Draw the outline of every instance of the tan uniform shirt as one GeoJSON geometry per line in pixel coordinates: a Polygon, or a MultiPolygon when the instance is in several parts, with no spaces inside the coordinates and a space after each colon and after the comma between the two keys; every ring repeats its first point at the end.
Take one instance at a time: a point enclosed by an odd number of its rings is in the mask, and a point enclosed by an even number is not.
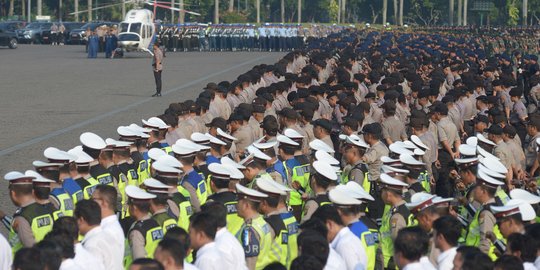
{"type": "Polygon", "coordinates": [[[513,155],[510,151],[510,149],[507,145],[503,140],[501,140],[494,146],[493,150],[493,154],[500,159],[501,163],[505,165],[505,167],[510,168],[514,164],[513,155]]]}
{"type": "Polygon", "coordinates": [[[335,149],[334,146],[333,141],[332,141],[330,136],[328,135],[320,139],[322,141],[333,149],[335,149]]]}
{"type": "MultiPolygon", "coordinates": [[[[145,242],[146,244],[145,236],[142,235],[140,231],[136,230],[132,230],[128,235],[128,239],[131,250],[133,260],[140,258],[144,258],[148,255],[145,248],[145,242]]],[[[144,218],[141,220],[146,220],[151,218],[150,215],[149,215],[144,218]]]]}
{"type": "Polygon", "coordinates": [[[459,137],[457,128],[453,122],[447,117],[443,117],[438,123],[437,121],[437,128],[439,143],[439,149],[443,148],[441,143],[440,142],[444,141],[448,142],[451,148],[454,148],[454,143],[459,141],[460,139],[459,137]]]}
{"type": "Polygon", "coordinates": [[[236,147],[236,152],[239,153],[243,153],[248,146],[254,141],[254,138],[251,130],[247,125],[243,125],[235,131],[232,135],[233,137],[237,138],[237,141],[235,141],[236,147]]]}
{"type": "Polygon", "coordinates": [[[511,139],[505,142],[507,145],[509,149],[512,154],[512,159],[515,161],[515,165],[519,168],[525,169],[525,155],[522,147],[518,144],[517,144],[515,140],[511,139]]]}
{"type": "Polygon", "coordinates": [[[407,137],[405,127],[405,123],[400,121],[396,116],[389,116],[383,120],[381,124],[382,128],[382,134],[384,139],[389,139],[393,142],[401,141],[402,139],[407,137]]]}
{"type": "MultiPolygon", "coordinates": [[[[479,245],[479,249],[483,252],[487,254],[488,253],[491,246],[491,241],[487,236],[491,233],[493,233],[493,229],[496,224],[496,220],[493,214],[489,211],[482,211],[479,215],[478,219],[479,219],[480,240],[479,245]]],[[[494,198],[487,202],[489,203],[493,203],[495,202],[494,198]]]]}
{"type": "Polygon", "coordinates": [[[388,156],[389,152],[388,148],[380,140],[378,142],[371,146],[366,152],[363,158],[368,166],[368,171],[369,175],[368,176],[370,181],[377,181],[380,176],[380,170],[383,163],[380,159],[383,156],[388,156]]]}
{"type": "Polygon", "coordinates": [[[307,135],[307,138],[306,138],[308,141],[309,142],[313,141],[315,138],[313,130],[313,125],[311,123],[307,123],[304,125],[302,125],[303,130],[304,130],[307,135]]]}
{"type": "Polygon", "coordinates": [[[252,116],[251,116],[248,122],[249,129],[251,130],[253,139],[260,138],[263,136],[263,131],[261,127],[260,128],[260,123],[252,116]]]}
{"type": "Polygon", "coordinates": [[[533,165],[535,160],[537,159],[537,156],[538,154],[536,150],[536,143],[535,143],[537,138],[540,138],[540,133],[539,131],[530,141],[530,142],[525,149],[526,163],[527,167],[529,167],[533,165]]]}

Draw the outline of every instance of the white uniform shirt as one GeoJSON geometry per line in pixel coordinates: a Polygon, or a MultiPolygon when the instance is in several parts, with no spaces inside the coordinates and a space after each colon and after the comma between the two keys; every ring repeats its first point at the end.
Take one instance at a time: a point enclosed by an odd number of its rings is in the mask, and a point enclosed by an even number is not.
{"type": "Polygon", "coordinates": [[[420,262],[415,262],[407,265],[402,269],[405,270],[426,270],[429,268],[425,268],[425,266],[420,262]]]}
{"type": "Polygon", "coordinates": [[[95,256],[102,262],[106,269],[117,270],[123,270],[123,261],[124,251],[123,246],[119,245],[116,241],[110,241],[115,238],[109,231],[104,230],[99,226],[86,233],[81,245],[87,250],[95,256]]]}
{"type": "Polygon", "coordinates": [[[422,256],[424,257],[421,257],[419,262],[423,267],[423,269],[428,270],[437,270],[429,260],[430,259],[426,256],[422,256]]]}
{"type": "Polygon", "coordinates": [[[197,258],[195,264],[195,266],[201,270],[224,270],[223,266],[226,262],[223,258],[225,255],[221,253],[217,247],[215,241],[207,244],[200,248],[197,252],[197,258]]]}
{"type": "Polygon", "coordinates": [[[438,269],[441,270],[449,270],[453,269],[453,261],[455,256],[457,252],[457,248],[453,246],[453,248],[447,250],[443,252],[439,255],[437,259],[438,269]]]}
{"type": "Polygon", "coordinates": [[[524,262],[523,264],[524,270],[537,270],[537,269],[533,263],[529,262],[524,262]]]}
{"type": "Polygon", "coordinates": [[[101,260],[96,256],[91,253],[86,249],[85,249],[81,243],[77,243],[76,245],[75,243],[75,256],[73,260],[78,269],[83,270],[102,270],[106,269],[103,264],[101,260]]]}
{"type": "Polygon", "coordinates": [[[125,240],[124,236],[124,232],[120,224],[116,215],[112,215],[102,219],[100,226],[103,230],[109,232],[112,236],[115,243],[120,243],[122,247],[122,250],[124,250],[125,240]]]}
{"type": "Polygon", "coordinates": [[[348,227],[343,227],[338,233],[331,243],[332,248],[334,248],[339,255],[345,260],[346,265],[346,269],[352,270],[356,268],[358,264],[360,264],[365,267],[367,264],[367,256],[359,238],[351,232],[348,227]]]}
{"type": "Polygon", "coordinates": [[[346,268],[346,266],[345,262],[341,256],[330,246],[329,249],[329,253],[326,265],[325,264],[324,270],[341,270],[346,268]]]}
{"type": "Polygon", "coordinates": [[[5,237],[1,234],[0,235],[0,270],[11,270],[12,262],[13,258],[12,255],[12,250],[9,243],[8,242],[5,237]]]}
{"type": "Polygon", "coordinates": [[[224,260],[227,264],[227,267],[223,266],[223,269],[247,269],[245,258],[245,252],[240,243],[226,228],[222,228],[217,231],[215,238],[215,242],[218,250],[224,254],[224,260]]]}
{"type": "Polygon", "coordinates": [[[185,261],[184,260],[183,269],[186,270],[199,270],[196,266],[192,264],[185,261]]]}

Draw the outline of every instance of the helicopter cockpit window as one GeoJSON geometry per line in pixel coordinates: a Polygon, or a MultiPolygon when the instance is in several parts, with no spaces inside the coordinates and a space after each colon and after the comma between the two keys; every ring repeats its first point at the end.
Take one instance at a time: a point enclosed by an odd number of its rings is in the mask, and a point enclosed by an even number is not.
{"type": "Polygon", "coordinates": [[[139,34],[141,29],[141,23],[132,23],[130,26],[129,32],[135,33],[139,34]]]}
{"type": "Polygon", "coordinates": [[[121,23],[120,26],[120,32],[128,32],[128,30],[129,24],[123,23],[121,23]]]}

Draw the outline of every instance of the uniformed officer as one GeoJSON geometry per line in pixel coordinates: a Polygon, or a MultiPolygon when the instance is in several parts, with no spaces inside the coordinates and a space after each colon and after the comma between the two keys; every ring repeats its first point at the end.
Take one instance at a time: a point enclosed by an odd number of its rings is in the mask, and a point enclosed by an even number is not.
{"type": "Polygon", "coordinates": [[[523,234],[525,233],[525,226],[536,218],[536,213],[531,205],[527,202],[523,200],[517,198],[509,200],[504,206],[492,206],[491,209],[497,221],[497,225],[504,239],[508,239],[508,235],[509,236],[514,233],[523,234]]]}
{"type": "Polygon", "coordinates": [[[394,251],[393,244],[399,230],[410,225],[410,211],[408,210],[402,197],[404,191],[407,186],[407,184],[386,174],[381,174],[380,178],[382,191],[381,196],[384,202],[387,206],[383,215],[381,227],[380,226],[381,239],[380,239],[382,251],[384,258],[384,264],[385,268],[394,269],[396,266],[393,256],[394,251]]]}
{"type": "MultiPolygon", "coordinates": [[[[193,213],[192,205],[191,205],[189,193],[183,187],[178,185],[181,172],[179,164],[173,164],[172,159],[168,162],[163,159],[165,158],[161,158],[152,164],[152,167],[155,171],[154,178],[169,187],[169,199],[167,202],[169,211],[172,215],[177,217],[177,222],[178,226],[185,230],[189,228],[189,218],[193,213]]],[[[163,157],[171,157],[166,155],[163,157]]],[[[177,163],[180,163],[176,160],[177,163]]]]}
{"type": "Polygon", "coordinates": [[[307,192],[309,192],[309,160],[300,160],[306,158],[305,156],[295,156],[295,152],[300,149],[301,144],[287,136],[279,135],[277,137],[279,153],[280,158],[283,162],[287,175],[287,181],[292,189],[289,199],[289,203],[297,220],[301,220],[302,209],[303,205],[302,197],[307,192]]]}
{"type": "Polygon", "coordinates": [[[110,173],[99,162],[99,157],[102,150],[106,148],[106,144],[104,140],[99,136],[90,132],[86,132],[80,135],[80,141],[82,145],[82,150],[87,154],[93,158],[93,160],[90,164],[90,169],[89,174],[101,184],[110,185],[114,185],[114,180],[110,173]]]}
{"type": "Polygon", "coordinates": [[[51,191],[50,195],[52,195],[51,201],[55,207],[57,209],[62,212],[63,216],[73,216],[74,204],[71,196],[65,190],[62,186],[59,180],[59,168],[64,164],[58,163],[50,163],[39,161],[35,161],[32,163],[35,168],[37,172],[45,178],[55,181],[55,182],[51,184],[51,191]]]}
{"type": "Polygon", "coordinates": [[[378,229],[375,222],[365,216],[366,205],[365,202],[374,199],[366,192],[365,192],[359,184],[355,182],[350,182],[345,185],[340,185],[329,192],[329,197],[331,201],[336,207],[343,222],[351,231],[355,235],[360,239],[367,256],[367,265],[365,265],[365,269],[377,269],[382,268],[382,260],[380,260],[379,237],[378,229]]]}
{"type": "Polygon", "coordinates": [[[243,160],[239,162],[247,168],[243,171],[245,177],[244,182],[245,180],[245,186],[252,188],[255,187],[257,180],[262,177],[266,177],[272,179],[269,173],[266,171],[268,167],[267,162],[272,159],[257,148],[253,146],[249,146],[248,151],[249,155],[243,160]]]}
{"type": "Polygon", "coordinates": [[[146,129],[129,126],[121,126],[117,128],[117,130],[121,141],[134,142],[130,146],[130,155],[132,162],[133,166],[136,170],[138,181],[137,185],[140,185],[149,177],[148,172],[148,166],[147,157],[145,158],[147,154],[148,149],[146,148],[147,140],[150,136],[144,132],[150,132],[150,129],[146,129]]]}
{"type": "Polygon", "coordinates": [[[204,176],[202,176],[194,170],[193,165],[197,153],[200,149],[200,147],[194,143],[186,139],[179,139],[173,146],[174,156],[181,162],[184,175],[181,180],[180,185],[188,191],[190,196],[190,200],[194,211],[199,213],[200,209],[200,205],[206,202],[208,195],[206,184],[204,180],[204,176]]]}
{"type": "Polygon", "coordinates": [[[346,184],[347,182],[352,181],[357,183],[361,185],[366,191],[371,192],[371,183],[368,177],[368,169],[367,165],[363,161],[363,157],[369,147],[369,146],[363,139],[359,138],[357,139],[353,137],[347,136],[345,142],[343,150],[343,157],[350,169],[346,175],[344,174],[341,181],[342,184],[346,184]]]}
{"type": "Polygon", "coordinates": [[[33,193],[36,203],[43,205],[49,208],[52,214],[54,221],[63,216],[63,213],[56,208],[52,203],[50,193],[51,189],[51,185],[55,181],[45,178],[36,172],[31,170],[25,171],[25,176],[34,177],[33,182],[32,180],[33,186],[33,193]]]}
{"type": "Polygon", "coordinates": [[[490,239],[492,234],[498,239],[502,238],[499,231],[495,218],[491,210],[491,206],[497,206],[495,196],[498,188],[505,183],[494,179],[486,174],[482,171],[478,171],[477,184],[474,191],[474,197],[481,205],[481,209],[477,210],[476,214],[469,226],[465,242],[467,245],[479,247],[481,251],[489,255],[492,259],[496,259],[497,256],[494,252],[494,247],[490,239]]]}
{"type": "Polygon", "coordinates": [[[154,148],[159,148],[164,150],[167,154],[171,154],[172,150],[171,146],[167,143],[165,139],[165,135],[167,131],[170,126],[166,124],[163,120],[157,117],[152,117],[147,120],[142,119],[143,127],[148,128],[152,130],[149,135],[151,135],[147,142],[149,149],[154,148]]]}
{"type": "MultiPolygon", "coordinates": [[[[430,186],[429,178],[427,175],[426,164],[416,159],[410,154],[404,153],[399,156],[399,160],[403,165],[403,169],[408,170],[406,181],[409,185],[410,195],[419,192],[425,192],[429,193],[431,191],[430,186]]],[[[417,149],[415,150],[422,151],[417,149]]]]}
{"type": "MultiPolygon", "coordinates": [[[[364,126],[362,130],[364,137],[364,141],[371,146],[366,152],[362,159],[368,165],[368,179],[374,186],[378,184],[379,177],[382,164],[381,157],[389,155],[389,151],[386,145],[381,141],[382,131],[381,125],[377,123],[373,123],[364,126]]],[[[377,192],[375,192],[376,188],[372,188],[369,192],[376,200],[367,207],[370,209],[370,216],[375,219],[380,219],[383,214],[384,203],[377,192]]]]}
{"type": "Polygon", "coordinates": [[[232,235],[236,235],[240,229],[243,223],[243,219],[239,217],[237,207],[238,201],[236,193],[230,190],[231,172],[229,165],[214,163],[208,166],[210,173],[210,187],[212,191],[212,195],[209,196],[207,201],[214,201],[223,204],[227,210],[227,228],[232,235]]]}
{"type": "Polygon", "coordinates": [[[129,214],[136,220],[132,225],[127,233],[130,250],[130,252],[126,260],[126,265],[130,265],[131,261],[140,258],[153,258],[154,252],[158,243],[163,237],[163,232],[162,228],[158,222],[150,217],[150,200],[154,199],[157,197],[135,186],[126,186],[126,194],[128,198],[129,214]]]}
{"type": "Polygon", "coordinates": [[[273,240],[275,237],[275,233],[271,227],[258,212],[261,200],[268,197],[268,195],[238,184],[236,185],[238,197],[238,215],[243,218],[244,222],[237,236],[244,249],[245,253],[247,266],[251,270],[257,269],[258,270],[263,268],[272,262],[270,259],[270,254],[273,240]]]}
{"type": "MultiPolygon", "coordinates": [[[[33,188],[32,184],[34,177],[30,177],[17,171],[13,171],[6,174],[4,177],[9,183],[9,193],[11,199],[14,204],[18,208],[14,214],[10,224],[10,230],[9,241],[14,252],[24,247],[31,247],[36,243],[42,240],[47,233],[52,230],[53,222],[53,218],[52,213],[48,207],[36,203],[32,193],[33,188]]],[[[1,211],[3,221],[8,217],[1,211]]]]}
{"type": "Polygon", "coordinates": [[[74,205],[79,201],[83,199],[83,193],[81,187],[71,178],[69,165],[76,160],[76,157],[66,152],[53,147],[49,147],[43,151],[44,155],[48,160],[48,162],[55,163],[59,163],[63,165],[58,168],[59,176],[58,178],[64,189],[71,197],[74,205]]]}
{"type": "Polygon", "coordinates": [[[90,199],[97,185],[100,184],[96,179],[91,176],[90,171],[90,164],[94,159],[83,151],[82,147],[75,147],[67,152],[77,157],[75,161],[76,169],[73,178],[77,184],[82,188],[83,194],[84,199],[90,199]]]}
{"type": "Polygon", "coordinates": [[[150,211],[152,214],[152,219],[158,222],[161,227],[164,234],[170,229],[178,226],[178,216],[174,216],[172,212],[168,210],[169,190],[169,186],[153,178],[150,178],[144,181],[144,186],[147,192],[156,196],[156,197],[150,200],[150,211]]]}
{"type": "Polygon", "coordinates": [[[267,163],[268,167],[266,171],[276,182],[281,184],[288,185],[285,181],[287,178],[287,174],[285,168],[283,164],[279,159],[276,152],[277,145],[277,141],[272,141],[270,142],[264,142],[260,143],[254,142],[252,145],[271,158],[267,163]]]}
{"type": "Polygon", "coordinates": [[[302,215],[301,223],[302,223],[310,219],[312,214],[315,212],[318,207],[331,203],[328,197],[328,192],[331,188],[336,186],[337,184],[338,177],[335,170],[328,164],[318,160],[312,163],[313,172],[310,176],[310,187],[314,194],[314,197],[310,198],[305,202],[302,215]]]}

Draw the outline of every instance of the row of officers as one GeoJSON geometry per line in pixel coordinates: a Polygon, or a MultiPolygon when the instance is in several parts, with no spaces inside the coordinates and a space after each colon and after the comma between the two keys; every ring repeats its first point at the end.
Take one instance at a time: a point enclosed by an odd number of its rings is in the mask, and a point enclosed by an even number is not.
{"type": "Polygon", "coordinates": [[[310,37],[322,37],[336,30],[318,29],[321,27],[311,28],[303,28],[302,26],[274,25],[263,25],[259,27],[247,24],[249,25],[191,25],[169,26],[162,26],[158,34],[161,42],[168,51],[275,51],[289,51],[302,48],[306,39],[310,37]]]}
{"type": "MultiPolygon", "coordinates": [[[[396,151],[381,146],[378,124],[368,124],[362,130],[368,142],[356,135],[342,137],[345,163],[351,165],[347,171],[341,169],[340,162],[333,157],[334,151],[323,142],[315,140],[309,143],[312,155],[301,154],[302,136],[293,130],[286,130],[274,140],[265,137],[248,147],[248,155],[238,163],[226,155],[236,138],[218,128],[206,134],[194,133],[190,139],[181,139],[171,146],[163,138],[169,126],[159,118],[152,117],[141,127],[134,124],[118,128],[119,140],[104,139],[93,133],[83,133],[80,137],[81,145],[66,152],[52,147],[44,151],[45,161],[33,161],[35,171],[11,172],[3,177],[9,181],[10,197],[18,209],[11,220],[7,215],[2,218],[10,230],[9,240],[14,250],[31,246],[43,239],[59,217],[73,216],[79,202],[89,199],[101,200],[107,185],[118,193],[115,210],[127,241],[122,265],[128,266],[133,259],[152,257],[159,242],[173,226],[192,231],[194,226],[191,217],[213,201],[225,206],[227,214],[224,226],[242,248],[245,260],[207,264],[203,252],[188,257],[201,269],[261,269],[275,261],[289,267],[298,254],[297,236],[300,226],[315,226],[313,220],[323,221],[328,230],[328,241],[339,256],[327,269],[366,269],[395,268],[393,241],[403,227],[418,225],[430,233],[433,221],[440,216],[453,214],[460,218],[462,231],[460,243],[479,247],[493,258],[504,251],[504,239],[512,232],[508,227],[499,229],[499,219],[518,213],[522,223],[536,218],[536,213],[531,214],[527,205],[540,203],[539,197],[522,190],[513,190],[512,199],[500,188],[504,186],[501,163],[479,149],[456,160],[461,183],[468,188],[464,193],[465,202],[457,207],[454,199],[431,196],[426,164],[421,161],[421,153],[430,149],[416,136],[396,151]],[[368,172],[374,161],[378,164],[381,173],[376,179],[368,172]],[[324,205],[333,205],[339,219],[324,205]],[[406,146],[415,154],[403,153],[406,146]],[[383,215],[374,214],[380,206],[383,215]],[[234,263],[244,265],[237,268],[234,263]]],[[[431,247],[426,264],[436,264],[436,247],[431,247]]]]}

